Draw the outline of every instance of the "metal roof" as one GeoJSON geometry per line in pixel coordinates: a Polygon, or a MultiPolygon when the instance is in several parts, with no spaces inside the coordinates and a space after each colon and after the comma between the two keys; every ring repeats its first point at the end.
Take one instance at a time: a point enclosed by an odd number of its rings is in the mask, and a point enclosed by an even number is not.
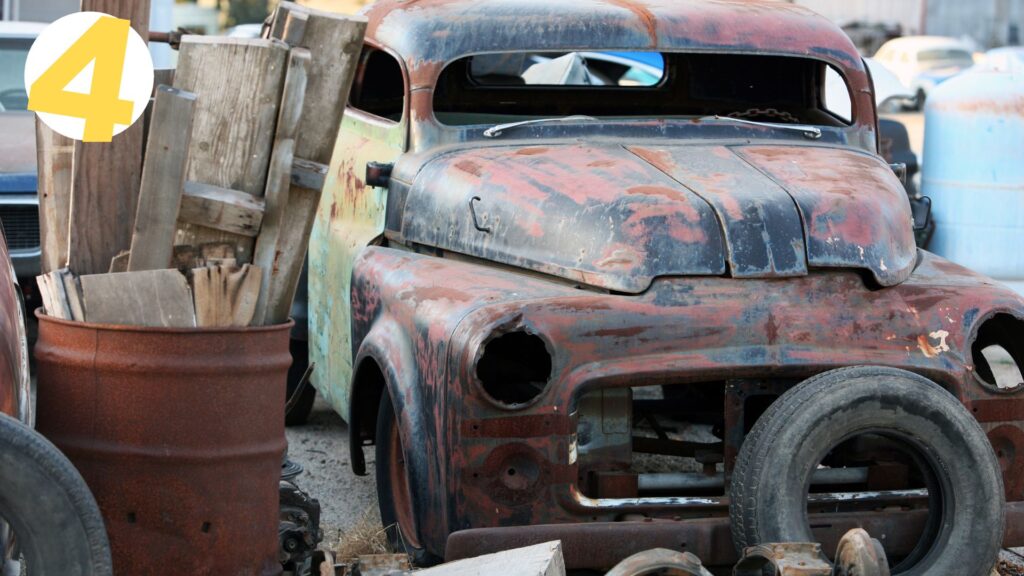
{"type": "Polygon", "coordinates": [[[427,84],[438,67],[459,57],[477,53],[507,51],[561,51],[594,49],[628,51],[725,51],[814,57],[833,63],[842,69],[864,70],[861,58],[851,41],[835,24],[805,8],[779,0],[379,0],[363,10],[369,21],[368,38],[393,51],[405,60],[416,85],[427,84]]]}

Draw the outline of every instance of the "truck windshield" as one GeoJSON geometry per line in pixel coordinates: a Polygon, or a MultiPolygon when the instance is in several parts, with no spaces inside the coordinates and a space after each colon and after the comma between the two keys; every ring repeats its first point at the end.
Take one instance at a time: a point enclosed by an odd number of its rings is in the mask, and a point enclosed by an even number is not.
{"type": "Polygon", "coordinates": [[[764,122],[834,126],[849,124],[850,110],[841,116],[830,112],[826,102],[825,74],[829,67],[818,60],[796,57],[732,54],[618,52],[502,53],[471,56],[450,63],[440,75],[434,96],[434,112],[440,123],[455,126],[507,124],[546,118],[585,116],[607,119],[654,119],[728,117],[764,122]]]}
{"type": "Polygon", "coordinates": [[[32,43],[32,39],[22,39],[0,38],[0,112],[5,111],[26,110],[28,97],[24,89],[24,74],[25,62],[32,43]]]}

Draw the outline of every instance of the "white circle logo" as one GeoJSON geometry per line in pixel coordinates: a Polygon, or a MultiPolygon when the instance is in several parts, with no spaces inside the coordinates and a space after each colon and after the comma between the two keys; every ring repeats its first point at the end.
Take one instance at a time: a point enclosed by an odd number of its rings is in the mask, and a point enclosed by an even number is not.
{"type": "Polygon", "coordinates": [[[66,137],[87,142],[108,142],[140,118],[149,102],[154,82],[153,62],[146,44],[128,21],[97,12],[79,12],[62,17],[47,27],[34,42],[27,57],[24,81],[29,98],[28,109],[35,111],[46,125],[66,137]]]}

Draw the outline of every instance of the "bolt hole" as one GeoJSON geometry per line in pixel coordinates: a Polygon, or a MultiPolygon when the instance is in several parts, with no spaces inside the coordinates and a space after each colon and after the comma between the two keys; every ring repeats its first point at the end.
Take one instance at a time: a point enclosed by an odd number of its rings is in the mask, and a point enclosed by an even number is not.
{"type": "Polygon", "coordinates": [[[201,527],[201,531],[204,533],[209,533],[211,529],[211,523],[209,522],[204,522],[201,527]]]}
{"type": "Polygon", "coordinates": [[[508,475],[510,476],[514,476],[516,475],[516,471],[515,468],[509,468],[507,472],[508,475]]]}
{"type": "Polygon", "coordinates": [[[137,520],[135,512],[129,512],[127,515],[127,522],[130,524],[135,524],[137,520]]]}

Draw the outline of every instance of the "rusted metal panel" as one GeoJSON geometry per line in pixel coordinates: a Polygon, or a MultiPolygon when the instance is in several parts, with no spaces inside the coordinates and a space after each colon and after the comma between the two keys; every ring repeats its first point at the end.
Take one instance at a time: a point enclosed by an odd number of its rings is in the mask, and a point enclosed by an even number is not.
{"type": "Polygon", "coordinates": [[[656,548],[632,555],[625,559],[610,570],[606,576],[652,576],[661,575],[684,576],[712,576],[703,566],[699,558],[688,552],[678,552],[661,548],[656,548]]]}
{"type": "Polygon", "coordinates": [[[807,273],[807,261],[800,215],[786,190],[747,164],[725,146],[701,147],[650,147],[630,146],[629,150],[666,173],[682,185],[692,190],[713,206],[722,226],[727,241],[730,276],[741,278],[801,276],[807,273]]]}
{"type": "Polygon", "coordinates": [[[580,145],[576,146],[474,148],[444,155],[425,166],[409,191],[402,216],[400,240],[446,249],[501,263],[561,276],[567,279],[609,289],[633,293],[645,290],[654,277],[669,275],[720,275],[726,272],[722,235],[715,214],[704,200],[619,146],[580,145]],[[475,197],[475,216],[469,206],[475,197]]]}
{"type": "MultiPolygon", "coordinates": [[[[770,279],[684,278],[656,280],[646,293],[634,296],[597,293],[503,269],[376,247],[365,250],[356,264],[352,300],[359,312],[354,325],[355,344],[373,352],[387,374],[409,436],[426,440],[409,456],[410,464],[423,467],[423,482],[416,485],[425,542],[440,553],[446,534],[460,527],[493,527],[551,522],[610,521],[632,512],[673,518],[725,514],[726,503],[722,498],[654,499],[589,499],[577,491],[578,469],[572,458],[575,428],[569,421],[577,399],[590,389],[766,377],[801,379],[837,367],[861,364],[892,366],[920,373],[942,384],[968,407],[1000,397],[982,388],[973,377],[969,345],[972,332],[991,310],[1024,310],[1024,300],[962,268],[925,253],[911,280],[886,290],[870,290],[856,272],[814,272],[782,282],[770,279]],[[523,325],[554,343],[552,382],[535,405],[512,413],[497,410],[478,391],[473,368],[483,341],[496,330],[508,330],[523,325]],[[506,484],[498,473],[508,463],[530,470],[535,481],[506,484]],[[388,327],[389,348],[375,343],[382,324],[388,327]],[[409,359],[395,365],[392,350],[408,348],[409,359]],[[931,335],[944,330],[944,347],[931,335]]],[[[1023,462],[1004,470],[1007,481],[1019,475],[1023,462]]],[[[1013,421],[1024,420],[1024,414],[1007,413],[1013,421]]]]}
{"type": "Polygon", "coordinates": [[[338,413],[347,419],[349,408],[349,385],[352,374],[353,349],[351,345],[352,307],[350,302],[352,269],[359,252],[382,234],[388,193],[383,189],[364,185],[366,165],[370,161],[391,162],[405,150],[407,122],[391,122],[349,109],[344,115],[310,239],[308,280],[309,302],[308,330],[310,346],[310,361],[317,365],[310,381],[338,413]]]}
{"type": "Polygon", "coordinates": [[[892,286],[908,279],[918,256],[912,226],[912,215],[908,198],[901,184],[887,164],[876,156],[838,149],[761,146],[749,146],[737,151],[740,156],[786,188],[800,209],[804,224],[810,266],[822,267],[856,267],[868,269],[881,286],[892,286]]]}
{"type": "Polygon", "coordinates": [[[288,343],[291,324],[264,328],[200,330],[107,326],[56,320],[40,314],[37,346],[39,429],[76,465],[95,496],[103,514],[110,539],[116,574],[281,574],[278,558],[278,509],[280,466],[285,447],[283,401],[286,375],[290,360],[288,343]]]}
{"type": "Polygon", "coordinates": [[[9,254],[5,238],[0,232],[0,333],[2,337],[0,341],[0,413],[6,414],[30,425],[32,417],[25,329],[22,303],[19,286],[15,277],[13,268],[9,264],[9,254]]]}

